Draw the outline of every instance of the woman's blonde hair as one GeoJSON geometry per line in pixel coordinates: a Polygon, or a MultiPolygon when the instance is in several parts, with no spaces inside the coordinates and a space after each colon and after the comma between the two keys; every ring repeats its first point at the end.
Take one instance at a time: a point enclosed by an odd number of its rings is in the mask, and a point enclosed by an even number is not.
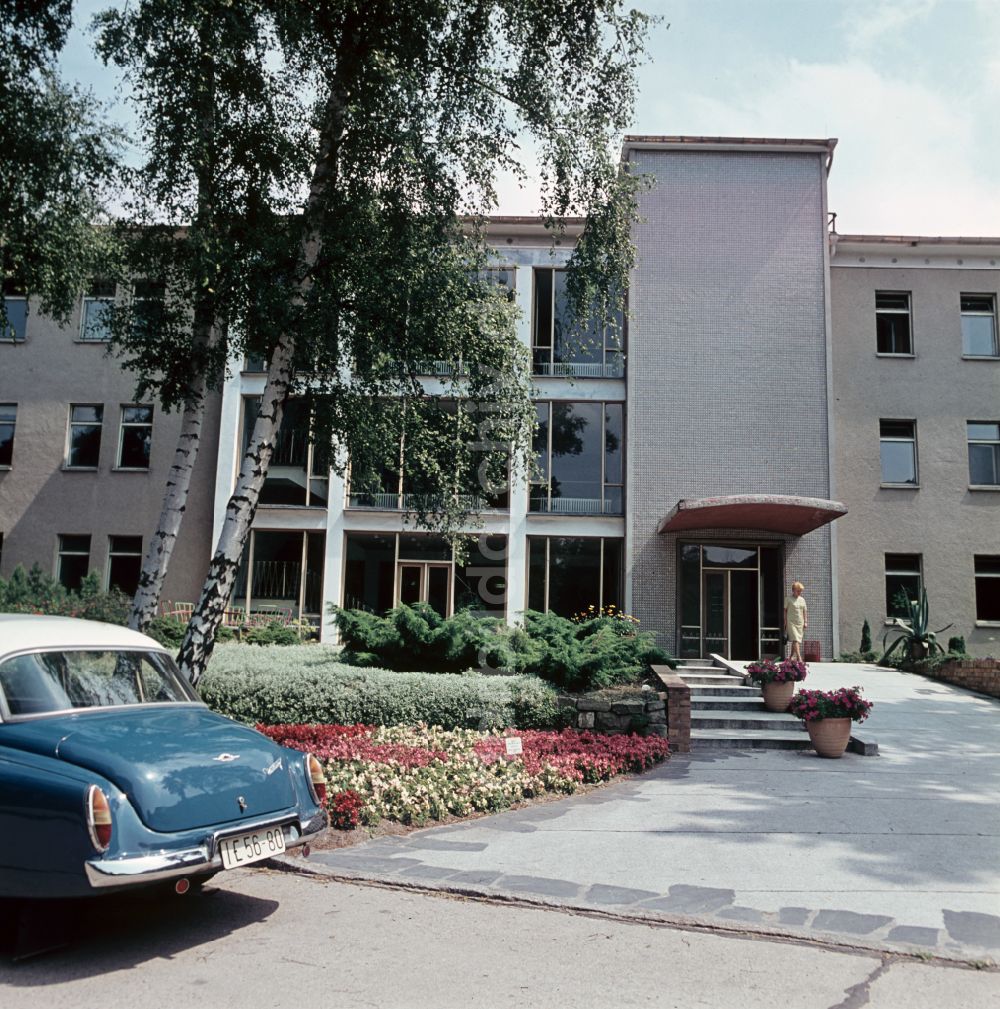
{"type": "Polygon", "coordinates": [[[800,591],[804,591],[804,584],[798,581],[794,581],[791,586],[793,590],[797,588],[800,591]]]}

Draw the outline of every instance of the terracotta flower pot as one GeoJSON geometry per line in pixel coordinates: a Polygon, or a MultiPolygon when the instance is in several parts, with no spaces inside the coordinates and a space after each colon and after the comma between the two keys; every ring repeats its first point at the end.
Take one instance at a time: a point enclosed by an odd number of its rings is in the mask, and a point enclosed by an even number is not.
{"type": "Polygon", "coordinates": [[[839,718],[829,718],[806,722],[808,732],[812,743],[819,756],[829,758],[838,758],[843,755],[850,738],[852,726],[852,719],[845,717],[839,718]]]}
{"type": "Polygon", "coordinates": [[[773,712],[783,712],[787,711],[795,691],[796,683],[792,680],[787,682],[776,682],[766,683],[762,685],[763,698],[766,710],[773,712]]]}

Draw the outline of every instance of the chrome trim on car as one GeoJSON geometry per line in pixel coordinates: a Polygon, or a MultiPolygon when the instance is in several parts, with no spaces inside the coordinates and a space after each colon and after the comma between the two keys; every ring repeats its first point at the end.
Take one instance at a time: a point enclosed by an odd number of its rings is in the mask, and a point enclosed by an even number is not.
{"type": "Polygon", "coordinates": [[[113,858],[97,858],[86,861],[84,866],[88,881],[93,888],[100,888],[142,885],[184,876],[218,872],[223,869],[221,857],[218,853],[218,840],[270,827],[282,826],[287,849],[300,846],[320,833],[328,826],[325,812],[321,810],[304,824],[298,817],[280,817],[269,820],[249,823],[213,832],[205,844],[175,852],[166,851],[144,855],[130,855],[113,858]]]}

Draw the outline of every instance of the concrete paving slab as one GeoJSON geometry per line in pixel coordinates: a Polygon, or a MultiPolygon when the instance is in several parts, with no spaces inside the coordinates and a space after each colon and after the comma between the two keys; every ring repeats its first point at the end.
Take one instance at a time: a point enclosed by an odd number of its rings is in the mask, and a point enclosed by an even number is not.
{"type": "Polygon", "coordinates": [[[863,733],[880,744],[880,757],[845,756],[833,762],[799,751],[706,752],[678,757],[649,774],[582,796],[316,856],[320,871],[360,873],[383,879],[413,879],[422,865],[442,872],[438,886],[466,885],[475,890],[474,874],[483,874],[482,891],[614,909],[618,913],[684,917],[890,950],[919,950],[953,958],[1000,958],[1000,703],[945,684],[874,667],[813,663],[807,685],[824,689],[860,683],[877,706],[863,733]],[[630,896],[638,890],[654,895],[635,902],[630,896]]]}

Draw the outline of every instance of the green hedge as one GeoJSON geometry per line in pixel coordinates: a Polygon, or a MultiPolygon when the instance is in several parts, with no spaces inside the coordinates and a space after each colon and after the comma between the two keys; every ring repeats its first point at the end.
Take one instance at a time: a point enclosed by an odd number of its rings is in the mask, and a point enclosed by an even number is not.
{"type": "Polygon", "coordinates": [[[208,670],[198,686],[204,700],[215,709],[245,723],[272,723],[408,724],[421,721],[446,728],[510,726],[521,728],[552,728],[561,724],[556,691],[534,676],[493,676],[476,673],[458,674],[404,673],[343,665],[334,649],[323,646],[255,647],[220,645],[215,650],[208,670]]]}
{"type": "Polygon", "coordinates": [[[7,580],[0,578],[0,612],[13,613],[42,614],[73,617],[121,625],[126,624],[131,610],[131,599],[115,588],[108,592],[101,591],[98,573],[92,573],[83,578],[79,590],[71,592],[35,563],[29,571],[19,564],[7,580]]]}

